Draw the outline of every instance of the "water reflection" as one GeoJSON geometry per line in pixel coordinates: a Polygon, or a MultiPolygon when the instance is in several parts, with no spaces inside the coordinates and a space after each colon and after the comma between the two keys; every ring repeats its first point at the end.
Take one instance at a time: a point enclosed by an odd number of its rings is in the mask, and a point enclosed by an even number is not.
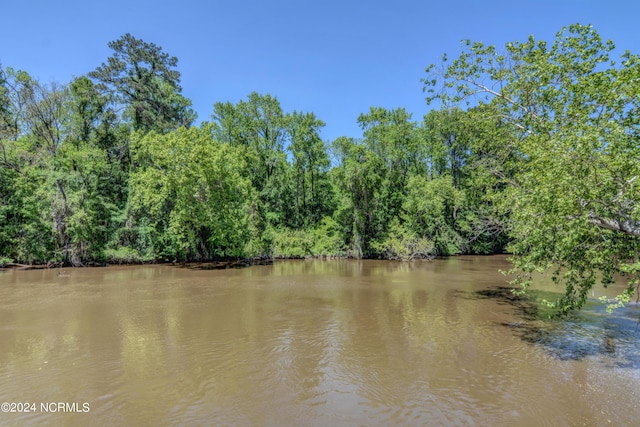
{"type": "Polygon", "coordinates": [[[510,328],[526,342],[541,346],[553,356],[561,360],[580,360],[597,356],[600,363],[613,367],[640,369],[640,306],[635,303],[611,313],[607,313],[604,305],[593,301],[588,302],[581,311],[571,313],[563,318],[548,318],[552,312],[548,309],[542,311],[538,301],[550,299],[548,291],[531,290],[526,297],[515,296],[509,287],[496,287],[475,292],[479,297],[495,299],[498,303],[512,305],[521,320],[502,324],[502,326],[510,328]]]}
{"type": "MultiPolygon", "coordinates": [[[[594,357],[558,358],[547,350],[566,342],[559,332],[548,332],[547,338],[524,339],[524,326],[535,321],[523,318],[517,306],[485,292],[506,282],[497,270],[507,268],[503,258],[461,257],[430,262],[400,263],[377,261],[287,261],[253,268],[209,271],[159,266],[72,270],[68,277],[58,278],[54,272],[9,272],[0,276],[0,400],[62,401],[73,400],[91,402],[90,414],[9,414],[0,424],[123,425],[564,425],[598,425],[603,418],[624,426],[639,416],[640,378],[622,367],[637,367],[636,361],[606,365],[594,357]]],[[[570,332],[577,342],[593,341],[600,352],[591,355],[617,355],[637,350],[633,336],[615,333],[613,347],[603,338],[570,332]]],[[[601,317],[608,331],[628,330],[628,320],[601,317]]],[[[589,323],[576,318],[573,329],[589,323]]]]}

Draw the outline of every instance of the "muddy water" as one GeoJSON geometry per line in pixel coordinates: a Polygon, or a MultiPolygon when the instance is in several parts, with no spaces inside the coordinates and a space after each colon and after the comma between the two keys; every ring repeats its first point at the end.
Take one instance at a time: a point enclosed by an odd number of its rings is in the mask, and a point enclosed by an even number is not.
{"type": "Polygon", "coordinates": [[[636,425],[640,416],[640,351],[636,320],[640,312],[635,306],[612,317],[603,316],[599,308],[591,308],[582,316],[562,323],[537,320],[535,310],[503,297],[500,287],[507,283],[497,269],[509,267],[503,257],[463,257],[414,264],[377,261],[289,261],[243,269],[208,271],[161,266],[35,271],[0,271],[0,402],[9,402],[15,412],[0,412],[0,425],[257,425],[261,426],[418,425],[538,426],[543,425],[636,425]]]}

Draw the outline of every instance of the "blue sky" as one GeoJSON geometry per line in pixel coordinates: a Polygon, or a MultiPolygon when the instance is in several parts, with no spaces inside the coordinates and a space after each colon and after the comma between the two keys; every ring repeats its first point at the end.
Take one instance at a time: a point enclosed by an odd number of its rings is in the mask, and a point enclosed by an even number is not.
{"type": "Polygon", "coordinates": [[[208,120],[216,101],[239,101],[253,91],[277,96],[285,111],[313,112],[327,124],[321,135],[327,141],[342,135],[361,137],[356,118],[372,106],[390,108],[405,107],[417,121],[428,111],[420,81],[428,64],[439,61],[444,52],[455,57],[463,38],[501,46],[508,41],[523,40],[531,34],[540,39],[552,40],[561,27],[574,23],[592,24],[603,38],[613,40],[618,49],[640,53],[640,32],[637,27],[640,16],[640,2],[627,0],[483,1],[430,1],[396,0],[392,2],[333,0],[310,2],[300,0],[256,1],[252,0],[210,1],[111,0],[107,2],[52,0],[4,1],[0,29],[0,64],[25,70],[42,81],[65,83],[98,67],[111,53],[106,44],[128,32],[138,38],[157,44],[170,54],[178,57],[184,95],[192,100],[200,121],[208,120]]]}

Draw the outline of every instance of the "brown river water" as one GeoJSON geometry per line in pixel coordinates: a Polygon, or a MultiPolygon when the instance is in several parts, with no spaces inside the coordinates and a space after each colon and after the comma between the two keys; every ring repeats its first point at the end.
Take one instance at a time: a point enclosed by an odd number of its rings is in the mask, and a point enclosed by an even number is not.
{"type": "MultiPolygon", "coordinates": [[[[345,261],[276,261],[273,265],[223,270],[199,270],[170,266],[145,266],[0,272],[0,425],[125,426],[203,425],[288,426],[640,426],[640,308],[635,304],[608,317],[596,303],[574,318],[562,321],[541,320],[534,306],[519,302],[503,292],[508,280],[497,270],[509,268],[505,256],[459,257],[429,262],[345,261]]],[[[542,279],[539,294],[555,290],[542,279]]]]}

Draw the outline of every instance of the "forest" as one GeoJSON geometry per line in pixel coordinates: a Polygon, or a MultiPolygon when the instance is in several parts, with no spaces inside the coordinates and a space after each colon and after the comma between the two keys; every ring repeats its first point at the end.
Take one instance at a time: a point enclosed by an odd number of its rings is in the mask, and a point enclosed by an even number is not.
{"type": "Polygon", "coordinates": [[[617,276],[626,276],[628,286],[616,303],[627,303],[637,291],[640,247],[639,171],[640,57],[627,51],[613,59],[614,43],[603,40],[592,27],[574,24],[560,30],[552,42],[530,39],[497,47],[467,40],[458,56],[426,67],[423,83],[428,114],[417,120],[403,108],[372,107],[357,118],[363,135],[326,141],[320,137],[325,123],[312,112],[284,111],[276,95],[254,92],[235,102],[215,102],[208,118],[196,126],[196,114],[181,90],[177,59],[157,45],[127,34],[108,44],[113,54],[91,71],[64,84],[38,81],[22,70],[0,63],[0,266],[12,263],[84,266],[108,263],[174,262],[222,259],[326,257],[380,258],[405,260],[462,254],[511,253],[517,283],[526,287],[535,272],[551,270],[555,280],[566,285],[566,295],[555,304],[561,312],[581,306],[595,283],[612,283],[617,276]]]}

